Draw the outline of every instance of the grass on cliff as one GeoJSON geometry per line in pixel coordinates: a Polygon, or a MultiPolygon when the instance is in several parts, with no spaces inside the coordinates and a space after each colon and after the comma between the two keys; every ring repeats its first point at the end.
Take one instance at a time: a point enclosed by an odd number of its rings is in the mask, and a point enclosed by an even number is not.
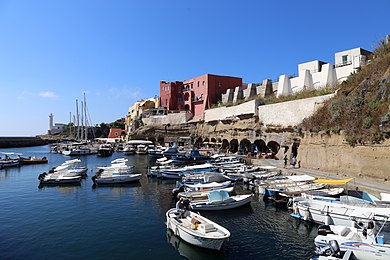
{"type": "Polygon", "coordinates": [[[343,130],[349,143],[353,145],[359,144],[380,143],[389,137],[390,129],[390,44],[381,41],[374,51],[371,63],[363,67],[356,73],[351,75],[339,86],[340,88],[335,97],[327,101],[324,106],[317,111],[312,117],[304,120],[300,127],[304,130],[308,130],[314,132],[324,131],[328,133],[338,133],[343,130]]]}

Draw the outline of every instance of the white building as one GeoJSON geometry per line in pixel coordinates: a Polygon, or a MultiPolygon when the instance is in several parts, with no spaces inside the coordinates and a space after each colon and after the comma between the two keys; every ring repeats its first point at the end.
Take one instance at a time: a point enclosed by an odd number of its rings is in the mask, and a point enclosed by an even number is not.
{"type": "Polygon", "coordinates": [[[356,48],[336,53],[335,54],[335,65],[317,60],[304,63],[298,65],[298,77],[291,77],[285,74],[280,76],[279,78],[277,90],[277,96],[286,95],[301,91],[307,88],[319,88],[327,86],[335,85],[336,83],[340,83],[346,80],[349,75],[357,71],[358,68],[368,63],[370,52],[361,48],[356,48]]]}
{"type": "Polygon", "coordinates": [[[54,116],[52,113],[49,116],[49,128],[48,130],[49,134],[54,135],[62,133],[64,131],[66,124],[58,123],[53,124],[53,120],[54,116]]]}

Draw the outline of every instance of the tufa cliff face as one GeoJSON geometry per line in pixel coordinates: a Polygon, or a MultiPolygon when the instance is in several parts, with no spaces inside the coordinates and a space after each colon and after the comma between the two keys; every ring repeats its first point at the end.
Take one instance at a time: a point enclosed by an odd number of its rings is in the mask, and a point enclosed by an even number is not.
{"type": "Polygon", "coordinates": [[[354,147],[349,144],[345,135],[341,134],[311,133],[307,133],[301,140],[298,155],[298,160],[301,160],[302,167],[316,169],[335,173],[342,176],[357,177],[362,177],[382,182],[390,180],[390,140],[386,140],[380,144],[370,145],[355,145],[354,147]]]}

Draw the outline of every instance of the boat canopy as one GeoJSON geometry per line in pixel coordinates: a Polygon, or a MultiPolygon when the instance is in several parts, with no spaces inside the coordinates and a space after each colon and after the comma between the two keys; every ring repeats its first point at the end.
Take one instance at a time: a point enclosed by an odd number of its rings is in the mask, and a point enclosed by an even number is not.
{"type": "Polygon", "coordinates": [[[315,178],[311,176],[307,175],[295,175],[291,176],[287,176],[287,178],[294,182],[300,182],[311,181],[315,180],[315,178]]]}
{"type": "Polygon", "coordinates": [[[230,197],[228,192],[223,190],[216,190],[208,193],[208,199],[210,202],[215,201],[223,201],[229,199],[230,197]]]}
{"type": "Polygon", "coordinates": [[[140,144],[147,145],[152,145],[153,143],[152,141],[146,140],[129,140],[127,143],[127,144],[132,145],[142,145],[140,144]]]}
{"type": "Polygon", "coordinates": [[[329,185],[343,185],[351,181],[352,179],[353,181],[353,178],[350,178],[346,179],[337,180],[327,179],[318,179],[313,182],[329,185]]]}

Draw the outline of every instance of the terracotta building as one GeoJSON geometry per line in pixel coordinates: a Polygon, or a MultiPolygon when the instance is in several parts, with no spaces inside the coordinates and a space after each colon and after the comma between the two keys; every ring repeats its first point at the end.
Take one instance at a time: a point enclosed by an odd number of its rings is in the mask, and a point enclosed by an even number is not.
{"type": "Polygon", "coordinates": [[[242,85],[242,78],[208,74],[207,74],[190,79],[183,82],[175,81],[177,82],[170,82],[160,81],[160,106],[165,107],[170,111],[175,110],[183,110],[190,111],[195,116],[202,115],[204,111],[221,100],[221,94],[225,93],[227,89],[231,89],[242,85]]]}
{"type": "Polygon", "coordinates": [[[183,82],[178,81],[172,82],[170,82],[160,81],[160,106],[163,107],[167,108],[168,111],[179,110],[179,111],[184,110],[183,91],[182,93],[183,86],[183,82]]]}

